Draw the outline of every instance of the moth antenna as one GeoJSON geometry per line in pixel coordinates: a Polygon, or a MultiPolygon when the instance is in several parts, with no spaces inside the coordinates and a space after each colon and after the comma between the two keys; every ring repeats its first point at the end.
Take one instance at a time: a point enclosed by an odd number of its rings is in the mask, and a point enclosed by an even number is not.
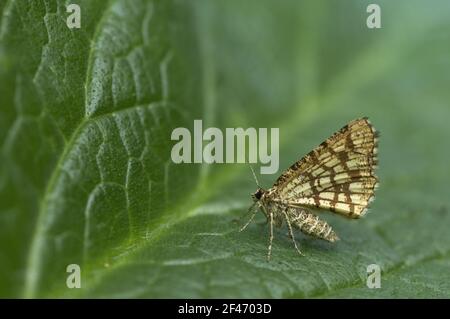
{"type": "Polygon", "coordinates": [[[254,170],[253,171],[253,167],[249,164],[251,170],[256,183],[259,188],[261,188],[258,180],[254,170]]]}

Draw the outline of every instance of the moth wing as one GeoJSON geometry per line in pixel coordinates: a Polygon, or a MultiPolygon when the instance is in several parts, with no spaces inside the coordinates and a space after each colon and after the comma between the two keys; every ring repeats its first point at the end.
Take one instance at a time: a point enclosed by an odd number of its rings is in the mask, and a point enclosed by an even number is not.
{"type": "Polygon", "coordinates": [[[374,192],[378,184],[378,179],[374,172],[377,166],[378,134],[367,118],[362,118],[350,122],[289,168],[278,178],[273,187],[276,191],[281,201],[286,202],[290,205],[325,209],[335,212],[350,218],[358,218],[364,215],[369,204],[374,199],[374,192]]]}

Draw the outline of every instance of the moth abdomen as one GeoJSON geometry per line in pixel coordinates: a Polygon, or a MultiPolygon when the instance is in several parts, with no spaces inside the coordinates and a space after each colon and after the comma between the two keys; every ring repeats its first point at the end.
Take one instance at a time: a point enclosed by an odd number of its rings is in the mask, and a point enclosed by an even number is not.
{"type": "Polygon", "coordinates": [[[300,230],[304,233],[311,236],[325,240],[330,242],[334,242],[339,239],[338,237],[330,225],[325,221],[320,219],[318,216],[311,213],[306,210],[297,208],[290,208],[288,214],[291,220],[290,221],[292,225],[300,230]]]}

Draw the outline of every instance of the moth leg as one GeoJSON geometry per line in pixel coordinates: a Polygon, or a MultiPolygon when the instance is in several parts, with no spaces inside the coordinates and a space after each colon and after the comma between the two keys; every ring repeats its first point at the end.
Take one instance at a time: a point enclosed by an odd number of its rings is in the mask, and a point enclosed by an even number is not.
{"type": "Polygon", "coordinates": [[[241,232],[247,228],[247,227],[252,221],[256,215],[258,211],[259,206],[255,205],[258,203],[255,203],[249,208],[247,213],[254,211],[252,215],[245,225],[238,231],[241,232]],[[255,208],[256,206],[256,210],[255,208]]]}
{"type": "Polygon", "coordinates": [[[270,233],[269,242],[268,251],[267,260],[270,261],[272,248],[273,236],[273,222],[274,224],[273,217],[273,212],[270,212],[269,217],[270,215],[270,233]]]}
{"type": "Polygon", "coordinates": [[[288,225],[289,235],[293,243],[295,248],[300,255],[303,256],[305,255],[300,251],[298,247],[294,236],[292,227],[288,216],[285,210],[283,210],[283,214],[285,218],[287,225],[288,225]]]}
{"type": "Polygon", "coordinates": [[[241,215],[239,218],[234,219],[235,222],[239,222],[240,223],[244,218],[245,217],[250,213],[256,204],[255,202],[248,208],[246,213],[241,215]]]}

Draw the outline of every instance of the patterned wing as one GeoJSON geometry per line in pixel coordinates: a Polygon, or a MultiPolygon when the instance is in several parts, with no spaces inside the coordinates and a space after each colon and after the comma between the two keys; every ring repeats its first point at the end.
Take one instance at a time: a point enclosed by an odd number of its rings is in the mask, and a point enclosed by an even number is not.
{"type": "Polygon", "coordinates": [[[368,204],[374,199],[374,192],[378,184],[378,179],[374,172],[377,165],[377,156],[378,134],[367,118],[362,118],[350,122],[340,130],[334,134],[304,157],[294,164],[279,177],[273,187],[280,200],[292,206],[314,207],[329,210],[343,215],[350,218],[358,218],[365,214],[368,204]]]}

